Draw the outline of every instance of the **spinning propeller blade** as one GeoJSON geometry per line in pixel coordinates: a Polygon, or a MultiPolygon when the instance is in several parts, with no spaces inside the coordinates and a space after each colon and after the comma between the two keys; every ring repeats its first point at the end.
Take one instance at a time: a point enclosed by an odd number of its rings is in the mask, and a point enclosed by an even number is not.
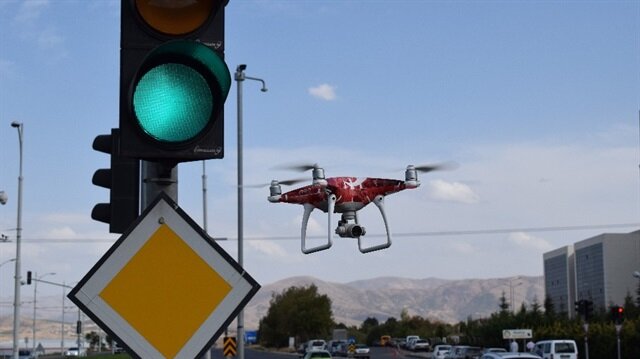
{"type": "Polygon", "coordinates": [[[301,172],[305,172],[309,170],[319,167],[317,163],[312,163],[305,162],[301,163],[285,165],[282,165],[273,167],[274,169],[279,170],[291,170],[301,172]]]}
{"type": "Polygon", "coordinates": [[[452,170],[457,168],[458,164],[454,162],[447,162],[443,163],[427,165],[420,165],[414,166],[416,170],[423,173],[442,170],[452,170]]]}
{"type": "MultiPolygon", "coordinates": [[[[277,180],[278,184],[288,186],[293,185],[298,183],[307,182],[309,181],[309,178],[296,178],[298,179],[281,180],[283,181],[277,180]]],[[[262,188],[270,186],[273,183],[269,182],[271,183],[258,184],[250,185],[244,185],[245,188],[262,188]]]]}

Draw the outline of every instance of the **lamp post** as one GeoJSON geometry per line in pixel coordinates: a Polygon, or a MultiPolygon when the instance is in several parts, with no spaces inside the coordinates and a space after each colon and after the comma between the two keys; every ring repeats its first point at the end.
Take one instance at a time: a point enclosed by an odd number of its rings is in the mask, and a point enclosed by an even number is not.
{"type": "Polygon", "coordinates": [[[17,211],[16,244],[15,268],[14,299],[13,345],[13,355],[14,359],[19,359],[19,332],[20,298],[21,266],[20,268],[21,248],[22,220],[22,187],[23,177],[22,173],[23,167],[23,123],[15,121],[10,124],[11,126],[17,129],[19,141],[19,165],[17,211]]]}
{"type": "Polygon", "coordinates": [[[38,281],[48,275],[54,275],[57,273],[51,272],[48,273],[46,273],[39,276],[38,277],[36,273],[34,273],[34,279],[33,277],[34,284],[34,288],[33,311],[32,334],[32,350],[33,348],[32,354],[36,355],[35,354],[36,346],[36,314],[37,292],[37,287],[38,281]]]}
{"type": "MultiPolygon", "coordinates": [[[[237,190],[238,210],[237,215],[238,249],[238,263],[242,268],[243,264],[243,101],[242,83],[246,79],[262,82],[261,92],[267,92],[265,81],[259,78],[246,76],[244,72],[247,66],[245,63],[237,66],[234,78],[237,83],[237,190]]],[[[244,359],[244,314],[242,309],[238,314],[237,321],[237,339],[238,359],[244,359]]]]}

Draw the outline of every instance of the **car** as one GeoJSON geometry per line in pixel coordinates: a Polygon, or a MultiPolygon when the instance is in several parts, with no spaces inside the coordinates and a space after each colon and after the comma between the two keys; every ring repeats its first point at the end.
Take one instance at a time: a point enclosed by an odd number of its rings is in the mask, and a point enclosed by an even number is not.
{"type": "Polygon", "coordinates": [[[307,352],[317,350],[326,350],[326,343],[324,340],[320,339],[313,339],[308,341],[306,347],[305,352],[307,352]]]}
{"type": "Polygon", "coordinates": [[[86,350],[82,348],[81,347],[79,351],[78,348],[79,347],[70,347],[64,352],[64,356],[67,357],[83,357],[87,355],[86,350]]]}
{"type": "Polygon", "coordinates": [[[311,350],[306,353],[303,358],[304,359],[320,358],[327,359],[331,359],[332,357],[331,353],[330,353],[326,350],[311,350]]]}
{"type": "Polygon", "coordinates": [[[362,358],[368,359],[370,356],[370,351],[369,347],[364,344],[355,344],[355,348],[353,353],[353,357],[362,358]]]}
{"type": "Polygon", "coordinates": [[[546,340],[544,341],[540,341],[536,343],[534,349],[534,353],[545,359],[557,358],[568,359],[578,359],[578,349],[575,340],[546,340]]]}
{"type": "Polygon", "coordinates": [[[432,355],[432,359],[445,359],[446,355],[448,354],[452,347],[453,346],[449,345],[440,344],[434,346],[432,355]]]}
{"type": "Polygon", "coordinates": [[[429,341],[425,339],[416,339],[412,341],[409,349],[413,351],[428,351],[430,347],[429,341]]]}
{"type": "Polygon", "coordinates": [[[34,357],[36,356],[32,355],[31,350],[20,349],[18,353],[18,358],[21,359],[31,359],[36,358],[34,357]]]}
{"type": "Polygon", "coordinates": [[[541,359],[541,357],[532,353],[524,353],[502,352],[490,352],[482,355],[481,359],[541,359]]]}
{"type": "Polygon", "coordinates": [[[454,346],[445,358],[450,359],[478,359],[482,354],[481,348],[479,347],[470,346],[466,345],[460,346],[454,346]]]}
{"type": "Polygon", "coordinates": [[[508,351],[504,348],[496,347],[491,347],[489,348],[485,348],[483,351],[483,353],[493,353],[506,352],[508,351]]]}

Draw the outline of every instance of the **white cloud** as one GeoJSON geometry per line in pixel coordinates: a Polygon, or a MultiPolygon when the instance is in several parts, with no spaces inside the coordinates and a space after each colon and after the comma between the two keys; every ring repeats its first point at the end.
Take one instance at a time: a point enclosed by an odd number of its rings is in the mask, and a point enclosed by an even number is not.
{"type": "Polygon", "coordinates": [[[33,0],[31,1],[23,1],[19,10],[14,19],[17,22],[24,23],[36,21],[40,18],[43,11],[49,4],[49,0],[33,0]]]}
{"type": "Polygon", "coordinates": [[[308,90],[309,94],[316,98],[321,99],[327,101],[332,101],[336,99],[336,92],[335,94],[336,87],[325,83],[326,84],[321,84],[315,87],[310,87],[308,90]]]}
{"type": "Polygon", "coordinates": [[[248,245],[258,252],[272,257],[281,257],[279,258],[285,257],[289,254],[284,250],[282,246],[272,241],[266,240],[251,240],[253,241],[248,241],[248,245]]]}
{"type": "Polygon", "coordinates": [[[443,180],[433,180],[429,182],[429,194],[432,199],[443,201],[464,203],[469,204],[476,203],[479,201],[479,197],[468,185],[458,182],[447,182],[443,180]]]}
{"type": "Polygon", "coordinates": [[[543,252],[548,251],[554,248],[552,244],[545,240],[541,238],[533,236],[529,234],[522,232],[516,232],[509,234],[507,240],[521,247],[528,249],[532,249],[537,250],[543,252]]]}

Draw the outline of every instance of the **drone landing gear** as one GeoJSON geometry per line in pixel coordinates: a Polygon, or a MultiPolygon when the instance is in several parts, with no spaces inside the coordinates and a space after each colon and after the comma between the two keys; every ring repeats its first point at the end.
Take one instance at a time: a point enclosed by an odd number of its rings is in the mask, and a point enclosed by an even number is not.
{"type": "Polygon", "coordinates": [[[328,243],[315,247],[310,248],[306,248],[306,233],[308,221],[311,213],[315,207],[312,205],[307,203],[303,204],[304,210],[302,222],[301,239],[301,249],[304,254],[308,254],[328,249],[332,246],[332,242],[331,237],[332,237],[331,228],[331,215],[334,210],[336,199],[335,194],[329,194],[327,198],[328,210],[328,243]]]}
{"type": "MultiPolygon", "coordinates": [[[[366,233],[365,227],[358,224],[357,211],[352,211],[343,213],[341,218],[335,231],[340,237],[347,238],[358,238],[358,246],[361,253],[367,253],[379,250],[385,249],[391,246],[391,238],[385,211],[384,206],[384,196],[379,195],[375,197],[373,202],[379,209],[383,219],[385,226],[387,241],[379,245],[368,247],[363,247],[362,242],[363,242],[362,238],[366,233]],[[348,222],[353,221],[353,224],[348,222]]],[[[329,212],[330,217],[331,212],[329,212]]]]}

